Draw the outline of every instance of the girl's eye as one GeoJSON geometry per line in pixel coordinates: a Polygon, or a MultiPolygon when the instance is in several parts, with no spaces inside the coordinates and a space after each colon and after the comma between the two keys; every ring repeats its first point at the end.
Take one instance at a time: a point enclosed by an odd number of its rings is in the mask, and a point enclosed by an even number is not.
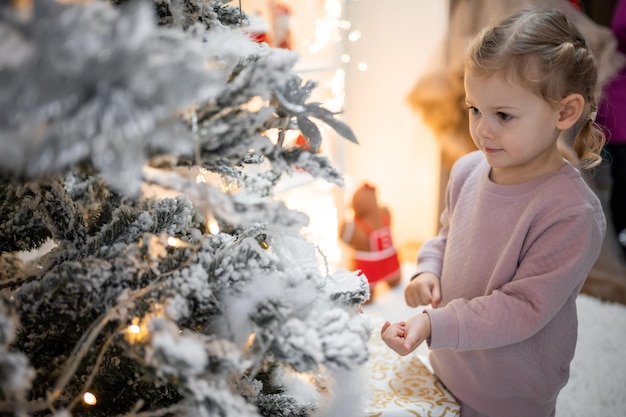
{"type": "Polygon", "coordinates": [[[503,121],[507,121],[511,119],[512,117],[511,115],[506,113],[500,112],[498,112],[497,115],[498,118],[503,121]]]}
{"type": "Polygon", "coordinates": [[[470,114],[475,115],[479,115],[480,113],[480,112],[477,108],[473,106],[470,106],[468,107],[470,114]]]}

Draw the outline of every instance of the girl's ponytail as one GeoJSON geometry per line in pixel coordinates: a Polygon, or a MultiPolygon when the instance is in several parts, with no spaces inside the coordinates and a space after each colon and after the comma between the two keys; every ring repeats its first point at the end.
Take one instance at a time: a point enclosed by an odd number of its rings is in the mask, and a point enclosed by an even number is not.
{"type": "Polygon", "coordinates": [[[576,137],[573,146],[576,153],[580,161],[581,168],[590,169],[597,167],[602,161],[601,153],[605,143],[606,137],[604,132],[595,122],[596,111],[594,109],[586,119],[582,127],[576,137]]]}

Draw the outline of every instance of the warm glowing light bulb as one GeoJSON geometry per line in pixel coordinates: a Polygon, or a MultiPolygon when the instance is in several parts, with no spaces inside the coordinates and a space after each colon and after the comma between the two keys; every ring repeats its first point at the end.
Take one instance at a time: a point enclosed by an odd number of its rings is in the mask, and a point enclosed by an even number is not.
{"type": "Polygon", "coordinates": [[[148,329],[145,324],[140,323],[140,318],[136,317],[131,321],[133,322],[127,327],[125,334],[125,338],[131,343],[145,342],[149,337],[150,334],[148,329]]]}
{"type": "MultiPolygon", "coordinates": [[[[234,180],[226,176],[222,176],[221,179],[221,187],[224,192],[231,193],[237,192],[239,188],[239,184],[237,180],[234,180]]],[[[251,152],[248,153],[253,153],[253,151],[251,152]]]]}
{"type": "Polygon", "coordinates": [[[341,61],[344,63],[348,63],[350,62],[351,58],[349,54],[342,54],[341,57],[341,61]]]}
{"type": "Polygon", "coordinates": [[[246,345],[248,349],[253,345],[256,335],[256,333],[251,333],[248,338],[246,345]]]}
{"type": "Polygon", "coordinates": [[[182,242],[180,239],[170,236],[167,240],[167,244],[172,247],[177,247],[181,246],[182,242]]]}
{"type": "Polygon", "coordinates": [[[83,402],[87,405],[94,406],[97,402],[96,396],[90,392],[85,392],[83,396],[83,402]]]}
{"type": "Polygon", "coordinates": [[[348,35],[348,39],[353,42],[357,41],[361,36],[361,32],[357,30],[355,30],[348,35]]]}
{"type": "Polygon", "coordinates": [[[216,235],[220,233],[220,230],[218,222],[215,219],[211,219],[208,223],[208,229],[211,234],[216,235]]]}
{"type": "Polygon", "coordinates": [[[357,68],[361,71],[366,71],[368,68],[368,66],[366,62],[360,62],[359,64],[358,62],[357,68]]]}

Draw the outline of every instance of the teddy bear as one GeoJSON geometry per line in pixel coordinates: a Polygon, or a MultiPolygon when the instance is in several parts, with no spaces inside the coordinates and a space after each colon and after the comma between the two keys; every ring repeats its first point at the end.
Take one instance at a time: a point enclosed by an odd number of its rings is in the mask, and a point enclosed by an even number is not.
{"type": "Polygon", "coordinates": [[[390,210],[386,207],[379,205],[375,187],[368,183],[364,183],[354,192],[352,200],[353,219],[347,218],[339,223],[339,235],[342,241],[352,248],[351,260],[353,270],[360,270],[366,277],[369,283],[371,295],[377,283],[386,282],[393,288],[401,283],[401,271],[399,257],[392,240],[390,225],[391,219],[390,210]]]}

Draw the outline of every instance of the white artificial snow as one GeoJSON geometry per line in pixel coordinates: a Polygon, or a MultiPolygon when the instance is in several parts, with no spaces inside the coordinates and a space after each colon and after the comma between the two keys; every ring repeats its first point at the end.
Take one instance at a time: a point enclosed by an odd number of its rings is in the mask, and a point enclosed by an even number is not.
{"type": "Polygon", "coordinates": [[[207,365],[208,360],[203,340],[192,334],[179,334],[177,330],[171,325],[166,324],[163,326],[164,321],[156,319],[162,323],[157,323],[158,330],[154,329],[151,322],[147,327],[151,328],[152,336],[150,344],[151,348],[146,355],[148,362],[158,366],[158,370],[164,374],[192,376],[201,374],[207,365]]]}
{"type": "Polygon", "coordinates": [[[20,353],[10,352],[6,352],[4,347],[0,345],[0,371],[4,371],[0,373],[0,392],[9,398],[23,398],[31,387],[31,383],[35,375],[35,371],[29,365],[27,357],[20,353]]]}
{"type": "Polygon", "coordinates": [[[314,415],[316,417],[363,417],[365,407],[366,379],[369,377],[364,368],[358,368],[350,370],[337,370],[332,374],[327,391],[327,395],[322,402],[319,403],[319,408],[314,415]]]}
{"type": "Polygon", "coordinates": [[[186,299],[180,294],[176,294],[172,297],[166,301],[166,311],[168,316],[173,320],[178,321],[184,318],[189,317],[190,313],[189,307],[186,299]]]}
{"type": "Polygon", "coordinates": [[[299,403],[306,404],[319,404],[321,399],[321,394],[315,383],[317,380],[316,376],[306,373],[299,373],[289,368],[281,367],[274,375],[274,383],[285,388],[285,392],[296,399],[299,403]]]}

